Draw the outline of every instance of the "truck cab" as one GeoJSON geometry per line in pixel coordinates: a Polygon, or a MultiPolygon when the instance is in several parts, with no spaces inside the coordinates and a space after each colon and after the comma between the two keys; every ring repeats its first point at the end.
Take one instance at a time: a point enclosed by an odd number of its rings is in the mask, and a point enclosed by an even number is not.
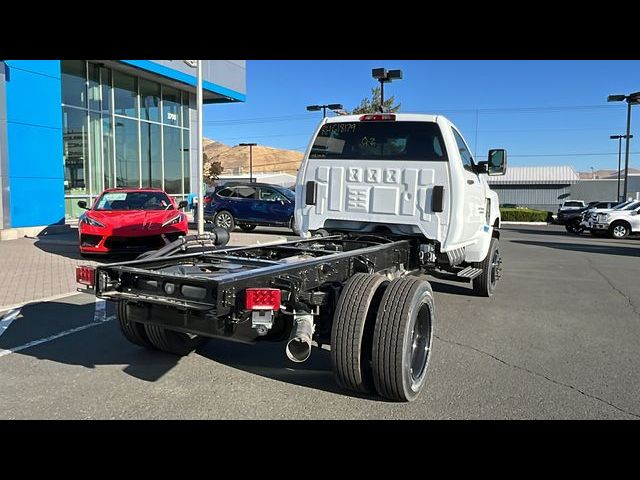
{"type": "Polygon", "coordinates": [[[448,254],[453,263],[482,261],[487,255],[494,232],[500,225],[499,201],[496,193],[489,188],[486,175],[503,175],[506,170],[506,151],[491,150],[487,161],[477,162],[459,130],[445,116],[416,114],[385,114],[381,113],[326,118],[320,123],[304,157],[297,179],[295,221],[301,236],[308,237],[321,230],[329,232],[357,232],[419,237],[437,245],[437,253],[448,254]]]}

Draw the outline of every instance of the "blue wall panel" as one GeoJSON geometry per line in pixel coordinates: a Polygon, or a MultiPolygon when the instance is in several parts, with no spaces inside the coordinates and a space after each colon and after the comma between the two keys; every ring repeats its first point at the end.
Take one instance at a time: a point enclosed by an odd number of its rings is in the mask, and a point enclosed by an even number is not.
{"type": "Polygon", "coordinates": [[[7,60],[6,94],[7,106],[7,126],[9,170],[10,227],[38,226],[64,222],[64,178],[63,165],[60,60],[7,60]]]}

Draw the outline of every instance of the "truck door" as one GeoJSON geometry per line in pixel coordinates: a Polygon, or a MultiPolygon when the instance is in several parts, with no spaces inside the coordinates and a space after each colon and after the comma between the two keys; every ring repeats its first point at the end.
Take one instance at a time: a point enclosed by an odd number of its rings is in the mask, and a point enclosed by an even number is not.
{"type": "Polygon", "coordinates": [[[481,231],[486,222],[486,216],[485,211],[486,207],[485,188],[476,172],[475,163],[471,154],[462,136],[452,127],[452,131],[456,141],[463,167],[465,181],[464,204],[464,213],[465,219],[463,231],[463,241],[473,240],[481,231]]]}

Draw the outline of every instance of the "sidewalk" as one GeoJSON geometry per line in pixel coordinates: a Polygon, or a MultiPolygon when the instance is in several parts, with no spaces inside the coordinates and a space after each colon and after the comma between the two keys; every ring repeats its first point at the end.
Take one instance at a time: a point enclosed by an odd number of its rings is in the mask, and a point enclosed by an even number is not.
{"type": "MultiPolygon", "coordinates": [[[[115,260],[105,259],[90,260],[81,258],[79,253],[77,228],[72,226],[67,232],[43,237],[31,238],[25,237],[14,240],[0,241],[0,312],[16,305],[75,292],[77,287],[75,279],[75,266],[80,265],[104,263],[115,260]]],[[[269,234],[233,232],[228,246],[236,246],[282,242],[286,240],[285,236],[269,234]]]]}

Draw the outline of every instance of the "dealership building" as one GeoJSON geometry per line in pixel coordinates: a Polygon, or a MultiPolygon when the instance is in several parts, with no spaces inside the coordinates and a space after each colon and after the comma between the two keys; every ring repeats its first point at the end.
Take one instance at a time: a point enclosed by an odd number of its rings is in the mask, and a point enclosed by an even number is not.
{"type": "MultiPolygon", "coordinates": [[[[195,108],[196,84],[195,69],[181,60],[0,60],[0,233],[31,227],[43,227],[60,224],[79,215],[81,211],[77,205],[78,200],[92,201],[107,187],[159,187],[178,200],[197,190],[196,181],[197,117],[195,108]]],[[[203,95],[205,103],[244,102],[246,89],[246,64],[240,60],[203,60],[203,95]]]]}

